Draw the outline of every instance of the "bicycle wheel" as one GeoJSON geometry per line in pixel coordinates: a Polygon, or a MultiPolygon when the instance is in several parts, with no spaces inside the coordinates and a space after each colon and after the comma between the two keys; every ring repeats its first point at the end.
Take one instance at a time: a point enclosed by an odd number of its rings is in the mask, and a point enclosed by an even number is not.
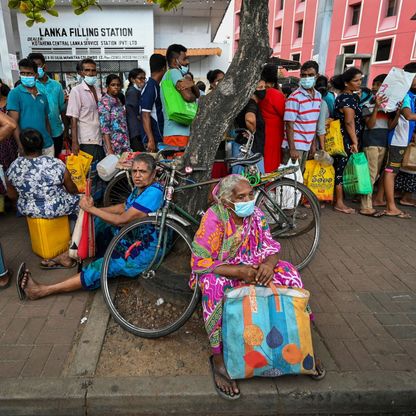
{"type": "Polygon", "coordinates": [[[133,184],[130,177],[128,171],[122,171],[115,176],[108,184],[105,191],[103,199],[103,203],[105,207],[122,203],[126,202],[127,198],[131,193],[133,189],[133,184]]]}
{"type": "MultiPolygon", "coordinates": [[[[186,231],[177,223],[168,219],[164,229],[160,249],[155,249],[160,231],[160,219],[147,217],[125,226],[111,242],[106,251],[102,268],[101,282],[104,298],[112,316],[124,329],[138,336],[149,338],[155,338],[165,336],[179,329],[192,315],[199,300],[200,291],[198,285],[192,290],[188,284],[191,273],[190,263],[191,245],[192,241],[186,231]],[[121,255],[124,259],[129,256],[136,256],[139,260],[147,257],[146,267],[141,268],[142,272],[138,276],[125,278],[109,279],[109,270],[113,276],[117,270],[121,255]],[[116,282],[115,294],[110,292],[110,280],[116,282]],[[141,250],[141,246],[147,247],[141,250]]],[[[120,274],[126,274],[127,269],[124,265],[120,274]]],[[[138,270],[136,266],[130,270],[138,270]]],[[[191,319],[196,321],[197,317],[191,319]]]]}
{"type": "Polygon", "coordinates": [[[320,208],[319,203],[314,194],[304,185],[287,178],[282,179],[268,184],[263,188],[260,188],[260,192],[255,204],[265,213],[273,238],[281,243],[281,258],[290,262],[300,270],[306,266],[312,259],[318,247],[320,234],[320,208]]]}

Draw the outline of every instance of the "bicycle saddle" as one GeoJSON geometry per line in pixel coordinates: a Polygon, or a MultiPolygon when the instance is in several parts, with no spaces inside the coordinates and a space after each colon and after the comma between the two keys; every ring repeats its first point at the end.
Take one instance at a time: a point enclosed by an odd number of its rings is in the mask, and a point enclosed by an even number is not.
{"type": "Polygon", "coordinates": [[[157,153],[161,154],[164,157],[166,157],[174,155],[176,153],[180,152],[184,152],[186,149],[186,147],[172,146],[166,146],[157,153]]]}
{"type": "Polygon", "coordinates": [[[262,158],[263,156],[259,153],[257,153],[245,159],[233,158],[227,159],[227,161],[230,167],[239,166],[248,166],[257,164],[262,158]]]}

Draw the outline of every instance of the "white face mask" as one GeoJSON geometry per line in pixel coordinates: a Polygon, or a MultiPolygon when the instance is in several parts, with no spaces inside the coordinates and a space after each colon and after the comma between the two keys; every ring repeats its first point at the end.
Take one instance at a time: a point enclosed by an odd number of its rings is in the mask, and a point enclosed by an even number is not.
{"type": "Polygon", "coordinates": [[[142,91],[142,87],[138,86],[137,84],[133,83],[133,86],[136,90],[141,91],[142,91]]]}

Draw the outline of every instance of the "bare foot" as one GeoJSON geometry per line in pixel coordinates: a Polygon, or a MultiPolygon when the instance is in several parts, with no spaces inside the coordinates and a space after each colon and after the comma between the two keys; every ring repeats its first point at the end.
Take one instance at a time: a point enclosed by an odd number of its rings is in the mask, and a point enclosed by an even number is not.
{"type": "Polygon", "coordinates": [[[44,286],[34,281],[29,270],[27,268],[24,273],[24,275],[21,282],[21,287],[24,291],[28,299],[33,300],[34,300],[47,296],[47,294],[44,286]]]}
{"type": "Polygon", "coordinates": [[[215,354],[213,356],[214,376],[215,382],[219,389],[223,391],[223,392],[231,397],[240,393],[239,389],[237,385],[236,381],[230,379],[229,375],[226,369],[222,354],[215,354]]]}
{"type": "Polygon", "coordinates": [[[386,205],[386,201],[380,200],[378,200],[374,199],[372,203],[373,207],[385,207],[386,205]]]}
{"type": "Polygon", "coordinates": [[[4,276],[0,277],[0,289],[4,289],[8,287],[10,283],[11,278],[11,274],[9,270],[4,276]]]}

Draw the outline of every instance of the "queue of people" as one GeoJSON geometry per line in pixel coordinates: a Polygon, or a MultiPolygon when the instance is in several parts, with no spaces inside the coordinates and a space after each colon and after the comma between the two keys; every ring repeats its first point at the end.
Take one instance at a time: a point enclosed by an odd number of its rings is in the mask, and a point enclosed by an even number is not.
{"type": "MultiPolygon", "coordinates": [[[[122,79],[116,74],[107,75],[104,92],[97,85],[97,64],[87,57],[78,64],[79,84],[73,88],[66,104],[61,85],[46,75],[47,65],[42,54],[33,54],[19,62],[20,84],[10,92],[0,84],[0,103],[9,115],[0,114],[0,150],[6,155],[15,142],[16,158],[7,165],[6,180],[8,197],[17,201],[18,213],[29,217],[50,219],[62,216],[76,216],[80,208],[94,217],[97,246],[96,260],[63,282],[44,285],[33,278],[30,270],[23,266],[16,279],[19,298],[38,299],[49,295],[82,289],[90,290],[98,288],[105,249],[120,227],[159,209],[163,203],[163,187],[157,180],[155,159],[147,153],[136,154],[132,166],[133,190],[125,203],[105,208],[99,208],[93,198],[80,195],[65,164],[58,159],[65,141],[69,139],[73,155],[83,151],[92,157],[94,168],[106,155],[134,151],[156,152],[159,143],[176,146],[188,146],[191,126],[171,117],[168,108],[169,95],[162,85],[170,81],[185,102],[198,105],[205,88],[196,84],[190,71],[187,50],[183,45],[173,44],[167,50],[166,57],[155,53],[150,58],[150,78],[140,68],[134,69],[128,75],[129,84],[125,97],[122,93],[122,79]],[[13,135],[15,141],[6,142],[13,135]]],[[[235,119],[233,127],[249,129],[254,135],[253,151],[264,156],[258,167],[262,173],[272,172],[290,160],[297,161],[303,173],[307,161],[319,147],[324,150],[324,138],[328,121],[338,119],[346,155],[334,157],[335,179],[334,211],[346,214],[356,213],[345,202],[343,187],[344,170],[351,155],[363,149],[367,157],[372,185],[377,185],[377,194],[362,196],[360,214],[374,217],[389,216],[409,219],[409,215],[396,207],[394,187],[403,189],[401,205],[416,206],[411,194],[416,190],[416,180],[413,173],[399,170],[404,152],[411,140],[416,140],[416,77],[410,90],[396,112],[387,115],[382,111],[383,97],[376,94],[384,79],[381,75],[373,80],[372,92],[361,90],[362,72],[353,67],[330,80],[319,74],[319,65],[312,60],[301,65],[299,87],[287,96],[279,89],[276,66],[265,64],[252,96],[235,119]],[[377,211],[375,207],[384,205],[387,210],[377,211]]],[[[193,241],[191,287],[199,286],[203,295],[203,316],[213,354],[210,360],[216,390],[223,398],[234,399],[240,396],[238,385],[230,378],[224,363],[222,336],[222,305],[226,291],[243,283],[264,286],[272,284],[303,288],[301,275],[291,264],[279,258],[280,244],[273,240],[264,214],[255,205],[254,191],[246,177],[233,174],[224,177],[213,191],[214,204],[206,211],[193,241]]],[[[116,259],[110,263],[109,276],[136,277],[154,259],[157,241],[156,229],[150,227],[145,244],[139,245],[126,257],[125,252],[133,243],[124,240],[116,259]]],[[[44,260],[40,266],[69,268],[75,266],[66,252],[54,258],[44,260]]],[[[218,88],[225,75],[220,69],[208,72],[209,92],[218,88]]],[[[0,289],[9,286],[11,277],[0,251],[0,289]]],[[[247,138],[238,134],[233,145],[235,155],[247,138]]],[[[325,372],[317,359],[314,364],[319,377],[325,372]]],[[[416,75],[416,63],[403,68],[416,75]]]]}

